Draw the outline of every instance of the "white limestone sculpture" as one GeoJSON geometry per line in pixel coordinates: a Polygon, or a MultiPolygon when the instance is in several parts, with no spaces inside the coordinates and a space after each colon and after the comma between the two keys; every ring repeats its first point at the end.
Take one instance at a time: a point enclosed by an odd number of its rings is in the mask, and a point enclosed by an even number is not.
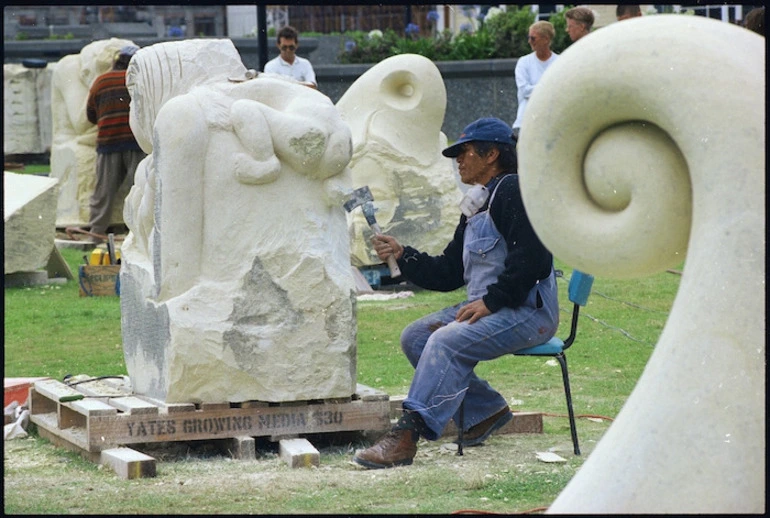
{"type": "Polygon", "coordinates": [[[4,78],[4,130],[3,134],[4,146],[4,153],[8,155],[41,154],[51,150],[50,84],[52,69],[50,65],[44,68],[28,68],[20,64],[3,64],[4,78]]]}
{"type": "Polygon", "coordinates": [[[53,250],[55,237],[55,212],[58,183],[56,179],[38,176],[4,172],[3,198],[4,222],[4,274],[23,272],[33,272],[45,267],[53,250]]]}
{"type": "Polygon", "coordinates": [[[618,514],[623,513],[764,513],[766,504],[765,325],[765,38],[733,25],[699,17],[662,15],[639,18],[602,28],[568,48],[543,77],[527,108],[519,151],[523,200],[537,233],[557,257],[579,269],[601,276],[624,277],[649,274],[685,262],[681,283],[668,320],[643,375],[610,429],[548,511],[554,513],[618,514]]]}
{"type": "MultiPolygon", "coordinates": [[[[90,86],[99,75],[112,69],[115,55],[122,47],[134,44],[129,40],[113,38],[93,42],[83,47],[80,53],[63,57],[53,68],[51,91],[51,104],[53,131],[50,161],[51,167],[51,177],[59,179],[60,183],[57,217],[57,227],[88,225],[90,218],[89,202],[95,186],[97,126],[89,122],[86,115],[86,107],[90,86]]],[[[126,183],[119,192],[114,204],[110,224],[122,224],[123,201],[131,186],[126,183]]]]}
{"type": "Polygon", "coordinates": [[[289,401],[352,396],[356,387],[355,283],[351,273],[344,201],[350,190],[351,133],[326,95],[283,77],[246,78],[246,70],[231,40],[206,40],[160,43],[139,50],[128,67],[127,82],[132,99],[130,117],[132,129],[148,157],[139,165],[134,185],[126,201],[125,220],[131,232],[122,246],[121,300],[124,355],[134,391],[170,402],[289,401]]]}
{"type": "MultiPolygon", "coordinates": [[[[368,70],[355,81],[336,104],[344,120],[350,125],[353,137],[352,179],[355,187],[368,185],[373,195],[377,221],[385,233],[393,235],[402,242],[432,254],[439,254],[451,239],[459,217],[458,205],[462,195],[451,160],[440,154],[447,145],[447,138],[441,130],[446,107],[446,90],[440,72],[432,61],[420,55],[404,54],[385,59],[368,70]]],[[[356,266],[381,264],[370,243],[372,233],[361,211],[356,209],[348,217],[351,239],[351,263],[356,266]]]]}

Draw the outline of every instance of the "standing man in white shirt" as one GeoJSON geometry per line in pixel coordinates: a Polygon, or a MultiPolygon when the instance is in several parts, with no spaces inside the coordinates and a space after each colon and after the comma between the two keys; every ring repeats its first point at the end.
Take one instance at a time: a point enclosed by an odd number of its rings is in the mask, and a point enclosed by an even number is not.
{"type": "Polygon", "coordinates": [[[523,120],[523,115],[528,101],[536,85],[548,67],[557,59],[558,55],[551,50],[550,46],[555,34],[555,29],[549,21],[537,21],[530,26],[528,34],[528,40],[533,52],[518,59],[515,69],[515,77],[517,88],[518,107],[516,119],[512,126],[514,136],[518,140],[523,120]]]}
{"type": "Polygon", "coordinates": [[[269,73],[277,74],[290,77],[312,88],[317,89],[317,85],[315,73],[309,60],[296,55],[296,51],[299,47],[297,30],[290,26],[285,26],[277,33],[277,46],[280,52],[279,56],[271,60],[265,65],[264,72],[269,73]]]}

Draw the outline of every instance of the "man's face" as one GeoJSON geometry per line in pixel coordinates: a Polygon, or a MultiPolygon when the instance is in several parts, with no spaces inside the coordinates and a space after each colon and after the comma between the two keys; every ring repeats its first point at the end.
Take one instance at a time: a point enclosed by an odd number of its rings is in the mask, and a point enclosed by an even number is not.
{"type": "Polygon", "coordinates": [[[533,51],[542,51],[550,47],[550,41],[545,35],[541,34],[535,30],[530,29],[528,36],[528,41],[533,51]]]}
{"type": "Polygon", "coordinates": [[[458,165],[458,171],[462,182],[468,185],[472,185],[477,183],[486,184],[486,173],[489,167],[486,159],[477,153],[473,141],[463,144],[460,154],[456,158],[458,165]]]}
{"type": "Polygon", "coordinates": [[[568,18],[566,20],[566,31],[570,37],[571,41],[574,42],[584,36],[588,34],[588,32],[585,27],[585,25],[572,19],[568,18]]]}
{"type": "Polygon", "coordinates": [[[293,63],[295,58],[296,49],[298,48],[298,42],[293,39],[289,39],[281,37],[277,45],[280,51],[280,55],[283,60],[289,63],[293,63]]]}

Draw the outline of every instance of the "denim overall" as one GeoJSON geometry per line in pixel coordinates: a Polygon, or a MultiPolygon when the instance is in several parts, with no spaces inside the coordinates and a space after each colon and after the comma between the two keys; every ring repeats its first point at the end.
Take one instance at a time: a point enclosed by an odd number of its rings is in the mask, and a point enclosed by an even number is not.
{"type": "MultiPolygon", "coordinates": [[[[539,281],[530,291],[524,303],[516,308],[505,307],[471,324],[455,320],[458,310],[465,305],[484,296],[489,285],[495,282],[502,271],[507,253],[507,244],[497,229],[488,210],[478,213],[468,219],[464,235],[463,265],[467,291],[467,300],[457,305],[439,311],[417,320],[405,328],[401,336],[401,348],[416,371],[403,407],[420,413],[428,428],[423,434],[429,440],[437,440],[450,419],[455,417],[464,398],[464,423],[467,430],[505,407],[507,401],[484,380],[477,377],[473,370],[479,361],[490,360],[521,349],[547,342],[557,331],[559,314],[556,279],[553,270],[547,278],[539,281]]],[[[491,207],[497,187],[489,199],[491,207]]]]}

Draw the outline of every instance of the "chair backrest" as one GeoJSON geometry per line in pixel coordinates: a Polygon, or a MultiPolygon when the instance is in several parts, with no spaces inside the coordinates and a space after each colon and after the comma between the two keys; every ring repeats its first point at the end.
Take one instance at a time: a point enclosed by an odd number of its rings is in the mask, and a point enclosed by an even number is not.
{"type": "Polygon", "coordinates": [[[580,306],[585,306],[593,285],[594,277],[578,270],[573,270],[568,289],[569,300],[574,303],[570,334],[564,341],[563,351],[569,348],[574,341],[576,334],[580,306]]]}
{"type": "Polygon", "coordinates": [[[570,301],[581,306],[585,306],[591,291],[594,278],[595,277],[577,270],[573,270],[568,289],[568,293],[570,301]]]}

